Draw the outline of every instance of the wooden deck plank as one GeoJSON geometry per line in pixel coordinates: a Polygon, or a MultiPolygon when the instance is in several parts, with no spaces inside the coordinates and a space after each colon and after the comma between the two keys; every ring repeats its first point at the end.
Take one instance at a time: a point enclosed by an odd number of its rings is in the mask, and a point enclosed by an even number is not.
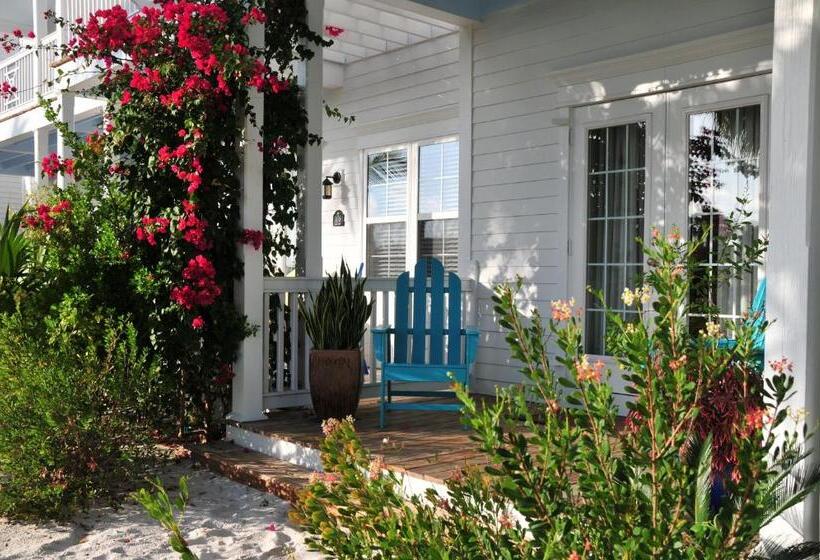
{"type": "MultiPolygon", "coordinates": [[[[486,459],[461,423],[460,414],[449,412],[404,410],[389,412],[387,427],[383,430],[379,428],[378,399],[362,399],[357,413],[355,427],[362,443],[371,453],[381,455],[388,466],[439,483],[465,465],[486,463],[486,459]]],[[[302,410],[272,411],[270,419],[256,422],[242,423],[241,427],[269,437],[275,437],[314,448],[318,447],[322,438],[321,423],[308,412],[302,410]]],[[[456,402],[444,400],[440,402],[456,402]]]]}

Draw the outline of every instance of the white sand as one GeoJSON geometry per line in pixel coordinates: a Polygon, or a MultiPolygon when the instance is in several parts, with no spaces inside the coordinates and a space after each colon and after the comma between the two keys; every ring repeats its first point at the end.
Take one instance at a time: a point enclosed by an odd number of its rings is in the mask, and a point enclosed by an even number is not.
{"type": "MultiPolygon", "coordinates": [[[[183,473],[189,475],[190,503],[182,525],[183,532],[192,550],[203,560],[276,559],[320,559],[320,555],[307,551],[300,531],[288,522],[287,515],[290,507],[287,502],[203,470],[192,468],[190,461],[165,469],[162,474],[172,499],[176,496],[176,482],[183,473]],[[267,530],[271,523],[275,524],[276,531],[267,530]]],[[[167,546],[167,536],[156,522],[149,518],[138,504],[129,500],[118,510],[100,507],[80,515],[70,524],[30,524],[10,523],[0,519],[0,557],[4,560],[64,559],[104,560],[111,559],[176,559],[180,557],[167,546]]]]}

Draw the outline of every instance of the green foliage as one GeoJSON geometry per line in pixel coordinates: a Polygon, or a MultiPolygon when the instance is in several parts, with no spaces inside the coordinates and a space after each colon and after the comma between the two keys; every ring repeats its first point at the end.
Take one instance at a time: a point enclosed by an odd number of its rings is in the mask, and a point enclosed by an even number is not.
{"type": "Polygon", "coordinates": [[[0,318],[0,514],[16,517],[66,517],[96,497],[115,496],[123,484],[139,474],[153,454],[148,423],[142,412],[155,387],[156,369],[139,346],[134,328],[125,320],[91,308],[87,296],[66,297],[48,316],[17,313],[0,318]]]}
{"type": "Polygon", "coordinates": [[[526,383],[498,390],[496,402],[482,406],[458,386],[466,421],[490,466],[481,474],[466,472],[447,481],[449,496],[426,495],[402,502],[398,480],[391,475],[366,477],[370,458],[360,444],[350,422],[334,423],[322,449],[326,473],[306,489],[294,517],[311,533],[310,543],[317,549],[340,558],[428,558],[649,559],[680,560],[814,557],[820,545],[812,542],[785,550],[759,540],[760,530],[785,509],[801,501],[820,482],[820,470],[807,468],[801,443],[808,435],[791,415],[786,404],[794,389],[790,363],[776,360],[764,380],[757,369],[753,343],[756,332],[750,325],[734,326],[737,346],[726,348],[716,342],[725,326],[715,323],[703,334],[691,336],[687,322],[691,275],[700,240],[682,243],[676,231],[667,240],[655,232],[651,246],[645,247],[649,268],[642,287],[624,294],[625,303],[636,308],[640,320],[629,323],[612,313],[609,346],[632,395],[625,427],[622,423],[604,362],[592,363],[583,351],[581,313],[568,301],[553,302],[548,320],[533,308],[525,318],[518,286],[498,286],[494,299],[496,314],[507,335],[512,357],[520,362],[526,383]],[[697,422],[701,398],[722,381],[731,370],[748,398],[736,402],[738,422],[729,429],[736,456],[728,472],[713,470],[713,433],[703,434],[697,422]],[[719,481],[725,489],[722,500],[711,500],[712,486],[719,481]]]}
{"type": "Polygon", "coordinates": [[[365,278],[352,275],[346,263],[342,261],[340,271],[325,279],[317,297],[310,295],[309,307],[303,300],[299,300],[299,313],[304,322],[306,331],[313,344],[313,348],[319,350],[345,350],[358,348],[366,330],[366,323],[370,316],[373,302],[368,302],[365,293],[365,278]]]}
{"type": "Polygon", "coordinates": [[[445,499],[434,491],[405,500],[400,492],[400,482],[394,473],[383,470],[384,464],[377,459],[372,459],[356,437],[352,419],[342,421],[330,420],[321,449],[325,473],[319,474],[302,494],[291,515],[292,519],[310,531],[307,541],[312,548],[340,559],[385,558],[448,560],[472,558],[514,559],[527,557],[530,548],[522,528],[510,519],[508,505],[493,490],[489,478],[474,470],[467,471],[463,477],[448,481],[449,497],[445,499]]]}
{"type": "Polygon", "coordinates": [[[13,309],[16,298],[28,285],[26,281],[29,265],[32,258],[32,249],[29,242],[20,228],[23,216],[27,212],[25,207],[12,214],[7,206],[4,220],[0,228],[0,311],[9,311],[13,309]]]}
{"type": "Polygon", "coordinates": [[[169,543],[172,549],[180,555],[181,560],[198,560],[197,556],[192,552],[182,534],[180,526],[182,522],[189,498],[187,477],[183,476],[179,481],[179,493],[176,499],[172,502],[159,479],[149,482],[153,488],[153,492],[143,488],[131,494],[132,498],[142,505],[150,517],[158,522],[169,534],[169,543]]]}

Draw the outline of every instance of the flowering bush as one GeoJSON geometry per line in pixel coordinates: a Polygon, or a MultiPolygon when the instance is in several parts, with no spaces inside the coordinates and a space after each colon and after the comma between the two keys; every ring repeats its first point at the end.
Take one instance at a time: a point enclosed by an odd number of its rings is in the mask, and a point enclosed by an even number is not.
{"type": "MultiPolygon", "coordinates": [[[[293,64],[313,56],[309,46],[330,44],[307,27],[304,3],[298,0],[161,0],[130,15],[121,5],[99,10],[80,21],[56,20],[57,25],[71,28],[74,38],[59,55],[79,62],[86,73],[90,67],[100,73],[99,83],[90,93],[106,101],[103,127],[82,139],[57,120],[57,112],[47,105],[47,116],[57,125],[73,153],[71,159],[49,154],[40,165],[48,180],[60,175],[71,178],[65,187],[54,189],[24,219],[30,235],[46,253],[39,276],[45,290],[27,302],[27,313],[45,315],[62,293],[88,293],[95,305],[133,317],[139,340],[159,360],[163,374],[162,390],[153,396],[158,419],[175,419],[176,429],[203,428],[215,436],[229,402],[230,372],[241,340],[253,329],[238,312],[233,301],[233,284],[241,275],[240,246],[245,243],[263,251],[270,264],[278,254],[293,252],[291,231],[295,225],[297,147],[319,139],[309,134],[293,64]],[[265,200],[274,210],[264,231],[242,230],[239,219],[241,146],[246,115],[261,129],[265,166],[265,200]],[[250,44],[247,27],[264,25],[265,47],[250,44]],[[264,95],[264,114],[256,115],[249,100],[251,93],[264,95]]],[[[14,48],[21,38],[15,34],[6,41],[14,48]]]]}
{"type": "Polygon", "coordinates": [[[819,483],[820,474],[803,466],[803,427],[792,423],[786,403],[792,392],[791,364],[778,359],[764,380],[757,369],[752,322],[735,326],[737,340],[733,349],[717,344],[721,324],[691,336],[687,322],[694,255],[702,240],[682,242],[678,233],[667,239],[656,234],[646,252],[649,268],[641,287],[624,294],[624,301],[638,310],[638,322],[625,322],[620,314],[611,313],[608,346],[627,383],[629,418],[623,427],[610,384],[608,366],[583,354],[581,314],[571,301],[553,301],[550,318],[545,322],[536,308],[528,321],[520,311],[517,287],[499,286],[493,299],[500,325],[507,330],[507,342],[528,383],[498,390],[496,402],[482,406],[459,387],[459,397],[465,406],[465,420],[490,465],[482,472],[467,470],[447,480],[447,496],[432,491],[404,502],[396,476],[377,469],[356,437],[352,421],[333,422],[321,450],[326,473],[307,487],[294,516],[311,534],[313,547],[340,558],[436,558],[663,559],[810,558],[820,550],[819,543],[807,543],[784,550],[771,543],[758,549],[760,528],[801,500],[819,483]],[[703,395],[712,392],[727,394],[730,423],[710,426],[699,423],[703,395]],[[731,445],[730,472],[712,469],[717,446],[731,445]],[[712,500],[712,486],[720,481],[723,490],[712,500]]]}

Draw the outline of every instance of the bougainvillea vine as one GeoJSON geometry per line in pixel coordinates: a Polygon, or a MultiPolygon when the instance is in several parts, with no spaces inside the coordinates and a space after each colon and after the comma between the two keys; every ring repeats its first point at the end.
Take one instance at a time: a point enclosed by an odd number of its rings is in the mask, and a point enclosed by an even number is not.
{"type": "MultiPolygon", "coordinates": [[[[144,339],[158,356],[176,390],[178,424],[205,424],[224,413],[228,384],[240,342],[255,326],[246,324],[233,303],[233,281],[241,276],[240,244],[263,248],[267,263],[279,254],[292,252],[296,211],[295,200],[298,147],[319,139],[310,133],[295,74],[295,63],[313,56],[310,46],[330,44],[307,26],[304,2],[298,0],[160,0],[131,14],[120,6],[99,10],[78,21],[56,20],[56,24],[69,27],[74,39],[59,55],[99,71],[100,80],[91,93],[105,99],[105,124],[82,140],[58,123],[75,155],[72,160],[50,155],[41,165],[46,176],[75,175],[59,196],[76,199],[90,213],[112,212],[110,230],[116,232],[109,273],[124,287],[110,303],[135,315],[144,339]],[[266,201],[273,208],[264,231],[242,230],[239,220],[241,141],[246,116],[261,129],[266,201]],[[265,26],[265,47],[250,44],[248,26],[265,26]],[[265,95],[263,114],[256,114],[249,100],[251,92],[265,95]]],[[[47,206],[33,215],[30,226],[53,232],[54,206],[47,206]]]]}

